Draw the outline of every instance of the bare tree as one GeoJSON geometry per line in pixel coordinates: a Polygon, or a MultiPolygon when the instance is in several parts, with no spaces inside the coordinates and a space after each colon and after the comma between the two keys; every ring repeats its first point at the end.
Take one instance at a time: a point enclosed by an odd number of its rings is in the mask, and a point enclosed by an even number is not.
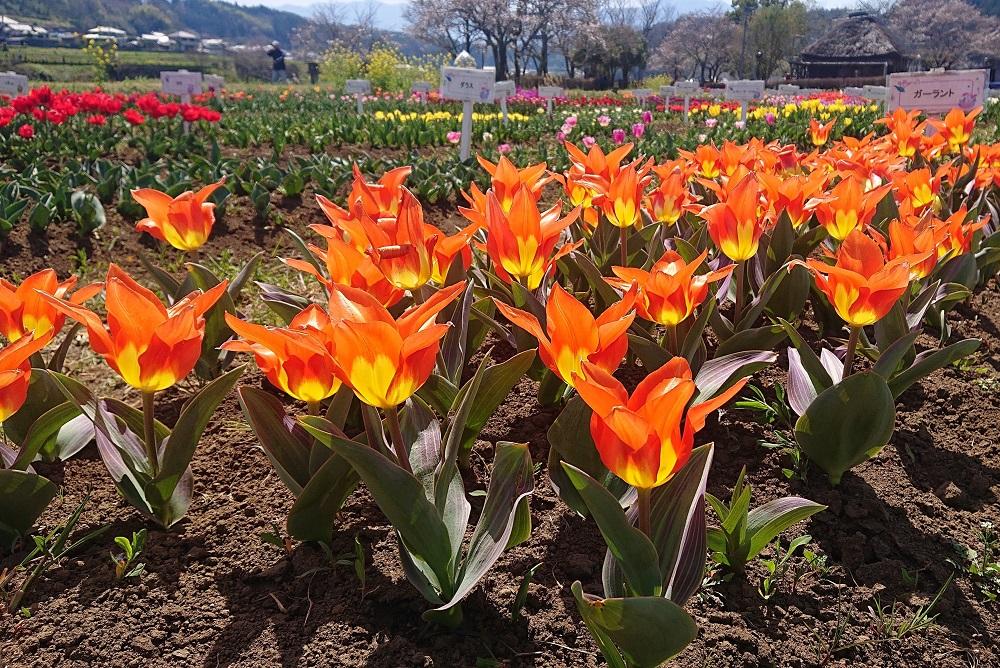
{"type": "Polygon", "coordinates": [[[716,81],[726,68],[732,66],[738,58],[739,41],[739,27],[722,12],[699,12],[680,16],[651,59],[654,65],[661,68],[670,68],[694,77],[703,82],[716,81]]]}

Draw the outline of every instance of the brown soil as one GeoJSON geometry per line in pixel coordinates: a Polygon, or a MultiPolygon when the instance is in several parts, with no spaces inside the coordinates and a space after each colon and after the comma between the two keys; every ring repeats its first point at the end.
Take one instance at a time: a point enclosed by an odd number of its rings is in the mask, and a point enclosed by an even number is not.
{"type": "MultiPolygon", "coordinates": [[[[604,545],[594,525],[571,514],[547,483],[545,432],[557,411],[537,405],[534,382],[524,380],[487,426],[473,458],[482,480],[497,440],[528,441],[539,468],[532,505],[534,530],[530,541],[506,553],[465,603],[466,622],[458,632],[443,631],[420,621],[426,604],[401,574],[392,530],[363,490],[352,495],[338,521],[333,554],[351,554],[356,536],[367,551],[364,588],[350,566],[331,566],[317,547],[297,545],[290,554],[261,540],[260,535],[282,525],[292,498],[272,470],[232,397],[225,402],[209,427],[194,459],[195,497],[189,516],[170,533],[151,528],[144,560],[148,572],[137,581],[116,583],[109,557],[111,539],[147,525],[117,494],[92,445],[66,464],[38,467],[65,490],[39,522],[44,530],[63,520],[89,490],[92,494],[81,529],[111,524],[110,532],[39,582],[26,598],[31,617],[0,615],[0,665],[7,666],[508,666],[560,667],[604,665],[577,613],[568,585],[579,578],[589,592],[599,593],[604,545]],[[526,570],[539,563],[522,616],[511,620],[510,608],[526,570]]],[[[951,572],[955,542],[972,545],[980,521],[1000,522],[1000,447],[995,439],[1000,409],[1000,290],[995,282],[954,313],[955,333],[984,340],[975,369],[948,367],[908,391],[902,401],[892,442],[878,457],[848,474],[835,490],[814,469],[806,483],[781,476],[787,460],[757,442],[774,434],[747,414],[730,410],[702,434],[718,446],[709,491],[723,497],[745,465],[758,503],[793,493],[828,504],[830,508],[789,533],[812,535],[811,548],[828,559],[824,571],[807,571],[794,586],[788,575],[768,602],[755,593],[764,571],[756,564],[748,574],[749,584],[725,583],[706,588],[689,606],[700,626],[699,638],[674,662],[678,666],[925,666],[939,668],[1000,665],[1000,651],[993,647],[998,608],[980,604],[968,578],[960,575],[941,597],[935,626],[897,640],[887,639],[869,609],[899,601],[898,622],[931,599],[951,572]]],[[[261,249],[274,256],[291,252],[280,230],[256,222],[245,199],[236,198],[201,257],[230,249],[238,261],[261,249]]],[[[53,226],[46,242],[26,236],[21,225],[3,252],[8,274],[22,274],[51,264],[64,274],[77,268],[73,231],[53,226]]],[[[137,252],[157,253],[153,245],[137,241],[130,224],[109,208],[109,223],[88,250],[90,279],[111,259],[140,274],[137,252]]],[[[299,207],[281,210],[285,225],[300,230],[322,218],[307,193],[299,207]]],[[[109,374],[79,343],[74,349],[74,367],[85,377],[109,383],[109,374]]],[[[161,405],[168,422],[175,416],[183,396],[177,390],[161,405]]],[[[244,382],[261,384],[261,376],[253,371],[244,382]]]]}

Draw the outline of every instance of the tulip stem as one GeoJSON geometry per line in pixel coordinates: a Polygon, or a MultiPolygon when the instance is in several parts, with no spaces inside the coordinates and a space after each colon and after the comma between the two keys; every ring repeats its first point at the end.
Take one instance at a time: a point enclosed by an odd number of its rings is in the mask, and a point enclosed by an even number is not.
{"type": "Polygon", "coordinates": [[[736,291],[733,324],[735,329],[741,319],[744,305],[745,295],[744,291],[745,277],[745,269],[746,261],[742,261],[737,264],[734,274],[734,279],[736,283],[736,291]]]}
{"type": "Polygon", "coordinates": [[[402,434],[399,420],[398,411],[396,406],[392,406],[385,410],[395,453],[400,466],[410,473],[412,473],[412,468],[410,463],[407,449],[402,434]]]}
{"type": "Polygon", "coordinates": [[[852,326],[850,330],[844,362],[843,378],[848,377],[851,373],[862,328],[858,327],[852,326]]]}
{"type": "Polygon", "coordinates": [[[639,528],[647,537],[651,537],[651,494],[652,488],[648,488],[636,487],[638,499],[638,522],[639,528]]]}
{"type": "Polygon", "coordinates": [[[308,415],[313,416],[319,416],[321,412],[321,402],[317,401],[309,402],[307,404],[308,415]]]}
{"type": "Polygon", "coordinates": [[[627,237],[627,227],[620,227],[620,243],[621,263],[624,268],[628,266],[627,237]]]}
{"type": "Polygon", "coordinates": [[[681,354],[679,347],[679,342],[678,338],[677,325],[667,325],[668,340],[670,347],[669,352],[674,355],[677,356],[681,354]]]}
{"type": "Polygon", "coordinates": [[[142,393],[143,407],[144,431],[144,439],[147,457],[149,461],[149,465],[154,478],[158,475],[159,469],[156,439],[155,432],[155,419],[154,406],[155,392],[151,391],[142,393]]]}

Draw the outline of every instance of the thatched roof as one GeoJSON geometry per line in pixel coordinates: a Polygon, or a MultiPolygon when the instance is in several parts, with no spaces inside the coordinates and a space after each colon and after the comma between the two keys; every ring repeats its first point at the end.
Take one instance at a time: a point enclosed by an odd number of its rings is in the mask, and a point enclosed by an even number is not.
{"type": "Polygon", "coordinates": [[[802,51],[801,56],[804,60],[845,59],[869,59],[898,56],[902,54],[901,40],[890,31],[881,19],[870,14],[857,13],[834,21],[830,30],[802,51]]]}

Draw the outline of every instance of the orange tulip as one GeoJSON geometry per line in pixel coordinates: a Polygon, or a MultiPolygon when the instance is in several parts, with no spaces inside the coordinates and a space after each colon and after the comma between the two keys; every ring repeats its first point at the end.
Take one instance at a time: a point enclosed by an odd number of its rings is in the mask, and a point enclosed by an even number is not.
{"type": "Polygon", "coordinates": [[[642,227],[641,205],[644,187],[650,178],[637,170],[636,165],[632,163],[623,168],[612,179],[610,185],[604,192],[600,201],[603,212],[610,223],[619,228],[642,227]]]}
{"type": "Polygon", "coordinates": [[[31,366],[29,358],[43,347],[52,338],[46,334],[38,338],[27,336],[23,337],[0,350],[0,423],[4,422],[21,408],[26,399],[30,382],[31,366]]]}
{"type": "Polygon", "coordinates": [[[695,152],[679,150],[679,154],[698,166],[698,174],[705,179],[717,179],[722,173],[722,168],[721,155],[719,151],[714,145],[703,145],[696,146],[695,152]]]}
{"type": "Polygon", "coordinates": [[[968,214],[967,206],[963,204],[958,210],[942,222],[943,235],[942,242],[938,247],[939,259],[948,254],[955,256],[970,253],[974,234],[990,221],[989,213],[980,220],[967,223],[966,219],[968,214]]]}
{"type": "Polygon", "coordinates": [[[908,112],[900,107],[895,110],[891,116],[875,121],[886,125],[889,129],[888,141],[899,157],[910,158],[914,157],[921,143],[921,136],[923,136],[923,124],[917,122],[920,112],[916,110],[908,112]]]}
{"type": "Polygon", "coordinates": [[[747,174],[732,187],[726,200],[704,208],[700,215],[706,220],[709,233],[716,246],[728,257],[735,262],[741,262],[753,257],[756,253],[765,224],[762,208],[760,204],[760,191],[758,182],[753,174],[747,174]]]}
{"type": "Polygon", "coordinates": [[[956,107],[950,110],[943,120],[931,119],[931,123],[946,140],[951,153],[959,153],[964,146],[970,141],[975,124],[975,119],[982,110],[980,106],[965,114],[962,109],[956,107]]]}
{"type": "Polygon", "coordinates": [[[182,251],[198,250],[207,240],[215,223],[215,204],[206,201],[211,194],[225,182],[224,178],[201,189],[196,193],[186,191],[174,198],[163,192],[148,188],[138,189],[131,192],[133,198],[146,209],[147,216],[136,224],[136,231],[144,232],[182,251]]]}
{"type": "Polygon", "coordinates": [[[829,197],[816,208],[817,217],[820,223],[835,240],[842,241],[855,229],[862,230],[871,223],[879,203],[890,190],[892,185],[887,185],[865,192],[863,182],[856,177],[848,177],[840,181],[829,193],[829,197]]]}
{"type": "Polygon", "coordinates": [[[369,246],[366,232],[359,219],[362,214],[377,222],[394,221],[398,215],[403,195],[403,183],[413,169],[408,166],[396,168],[387,172],[375,184],[366,182],[356,163],[353,167],[354,178],[351,191],[347,199],[347,208],[342,208],[321,195],[316,196],[317,202],[332,226],[346,235],[346,240],[353,244],[358,250],[364,252],[369,246]]]}
{"type": "Polygon", "coordinates": [[[761,172],[757,175],[765,193],[765,198],[770,208],[769,214],[774,225],[778,220],[782,213],[787,214],[793,228],[799,228],[811,218],[815,209],[822,201],[821,196],[826,183],[826,175],[821,171],[815,171],[807,175],[796,175],[783,178],[778,175],[761,172]]]}
{"type": "Polygon", "coordinates": [[[628,348],[627,332],[634,318],[633,308],[636,296],[634,287],[624,294],[622,300],[612,305],[595,319],[589,309],[556,283],[553,287],[546,305],[546,325],[544,330],[536,317],[525,311],[511,307],[494,299],[499,310],[509,321],[528,332],[538,340],[540,357],[543,363],[568,385],[573,386],[576,378],[581,374],[583,362],[588,361],[609,372],[614,371],[620,364],[628,348]]]}
{"type": "Polygon", "coordinates": [[[810,118],[809,131],[811,143],[815,146],[819,147],[825,145],[828,141],[830,132],[836,121],[832,119],[829,123],[821,124],[814,118],[810,118]]]}
{"type": "Polygon", "coordinates": [[[689,264],[675,251],[668,249],[649,271],[634,268],[614,266],[612,270],[619,279],[607,279],[610,284],[623,288],[633,284],[638,286],[638,298],[635,308],[641,317],[668,327],[676,326],[691,316],[695,308],[702,304],[708,295],[709,285],[726,277],[733,271],[736,265],[730,264],[722,269],[702,274],[696,274],[707,256],[707,250],[689,264]]]}
{"type": "Polygon", "coordinates": [[[927,257],[921,261],[910,264],[910,280],[919,280],[930,274],[937,262],[938,258],[937,248],[941,244],[946,233],[942,227],[931,225],[929,221],[912,217],[908,220],[891,220],[888,228],[889,238],[888,259],[903,258],[909,260],[912,256],[921,255],[927,257]]]}
{"type": "Polygon", "coordinates": [[[903,256],[887,261],[882,249],[877,242],[859,230],[854,230],[846,238],[836,253],[836,263],[832,265],[812,259],[807,260],[805,264],[815,277],[816,285],[827,297],[839,316],[851,327],[858,328],[873,324],[885,316],[909,286],[911,265],[926,259],[926,254],[903,256]]]}
{"type": "Polygon", "coordinates": [[[587,182],[598,184],[593,191],[595,195],[610,186],[611,180],[621,169],[621,164],[633,148],[633,143],[626,143],[605,154],[598,144],[594,144],[586,154],[570,142],[563,142],[571,162],[569,174],[575,177],[584,177],[587,182]]]}
{"type": "Polygon", "coordinates": [[[40,292],[42,297],[68,316],[84,324],[88,330],[90,345],[132,387],[147,393],[155,392],[172,386],[192,370],[200,355],[205,329],[204,315],[225,292],[227,285],[225,281],[203,293],[199,289],[169,307],[165,307],[153,292],[142,286],[117,265],[110,264],[105,283],[105,301],[107,312],[107,329],[97,314],[81,306],[40,292]]]}
{"type": "Polygon", "coordinates": [[[681,171],[673,169],[664,172],[658,167],[652,168],[660,178],[660,184],[645,198],[645,209],[655,221],[669,225],[676,223],[686,210],[694,198],[687,186],[687,179],[681,171]]]}
{"type": "MultiPolygon", "coordinates": [[[[472,255],[471,242],[475,233],[481,227],[474,223],[469,225],[450,236],[441,236],[435,246],[432,261],[432,267],[431,280],[438,285],[444,285],[450,270],[456,258],[460,258],[465,272],[472,264],[472,255]]],[[[424,224],[425,235],[440,234],[440,230],[428,224],[424,224]]]]}
{"type": "Polygon", "coordinates": [[[363,227],[369,246],[366,252],[370,255],[374,263],[392,285],[401,290],[414,290],[424,285],[431,279],[433,256],[439,235],[437,229],[424,224],[422,207],[409,190],[402,188],[397,218],[385,218],[377,222],[357,207],[353,212],[363,227]]]}
{"type": "Polygon", "coordinates": [[[312,306],[304,310],[293,319],[287,328],[270,328],[243,321],[229,313],[224,314],[227,324],[242,340],[228,341],[221,346],[224,350],[252,353],[258,365],[270,383],[292,397],[311,404],[319,402],[333,395],[341,386],[341,380],[337,376],[337,367],[330,349],[325,343],[322,331],[310,326],[317,314],[321,321],[328,319],[319,307],[312,306]]]}
{"type": "Polygon", "coordinates": [[[334,284],[342,284],[365,290],[374,296],[387,308],[398,302],[403,296],[404,292],[391,284],[370,257],[342,239],[338,228],[317,225],[313,228],[326,238],[327,244],[326,251],[310,243],[309,249],[326,267],[326,275],[321,274],[311,262],[293,258],[283,259],[284,263],[300,271],[313,275],[321,281],[329,293],[334,284]]]}
{"type": "Polygon", "coordinates": [[[519,169],[505,156],[501,156],[497,164],[477,155],[477,159],[481,166],[490,174],[492,190],[500,202],[504,212],[509,212],[514,200],[515,193],[522,188],[526,188],[537,202],[540,198],[545,185],[551,181],[551,177],[546,176],[546,163],[540,163],[519,169]]]}
{"type": "Polygon", "coordinates": [[[687,406],[697,391],[688,362],[683,357],[675,357],[641,381],[630,397],[622,384],[607,372],[592,364],[585,364],[584,376],[577,381],[576,390],[593,411],[590,423],[591,434],[604,465],[619,478],[639,489],[646,490],[666,483],[686,464],[693,448],[695,433],[704,427],[707,416],[738,393],[745,383],[745,378],[721,394],[705,402],[687,406]]]}
{"type": "MultiPolygon", "coordinates": [[[[31,333],[36,339],[49,335],[49,339],[61,330],[65,321],[65,315],[39,296],[40,291],[58,298],[66,298],[68,294],[76,285],[77,277],[72,276],[64,282],[59,282],[55,271],[51,269],[44,269],[28,277],[16,286],[5,279],[0,278],[0,332],[7,341],[12,343],[31,333]]],[[[85,286],[72,294],[68,301],[75,304],[81,304],[100,292],[102,287],[99,283],[85,286]]]]}
{"type": "Polygon", "coordinates": [[[579,207],[566,216],[560,219],[561,205],[557,204],[542,214],[538,210],[537,204],[526,189],[519,189],[516,193],[509,213],[505,213],[497,197],[491,191],[487,196],[487,217],[488,236],[486,251],[493,262],[495,271],[503,279],[509,282],[516,280],[523,282],[529,290],[534,290],[540,285],[543,278],[559,258],[578,247],[583,242],[567,243],[555,252],[555,247],[562,233],[579,216],[579,207]]]}
{"type": "Polygon", "coordinates": [[[918,215],[928,208],[936,209],[939,203],[939,195],[943,171],[935,176],[928,167],[910,172],[898,172],[893,174],[894,196],[902,211],[911,212],[918,215]]]}
{"type": "Polygon", "coordinates": [[[441,339],[449,328],[449,324],[435,324],[433,319],[465,289],[465,283],[461,282],[438,291],[424,303],[411,307],[396,319],[372,296],[360,290],[344,286],[335,286],[329,305],[329,335],[332,339],[337,376],[352,389],[358,398],[370,406],[387,409],[394,408],[411,396],[424,384],[434,368],[441,339]]]}

